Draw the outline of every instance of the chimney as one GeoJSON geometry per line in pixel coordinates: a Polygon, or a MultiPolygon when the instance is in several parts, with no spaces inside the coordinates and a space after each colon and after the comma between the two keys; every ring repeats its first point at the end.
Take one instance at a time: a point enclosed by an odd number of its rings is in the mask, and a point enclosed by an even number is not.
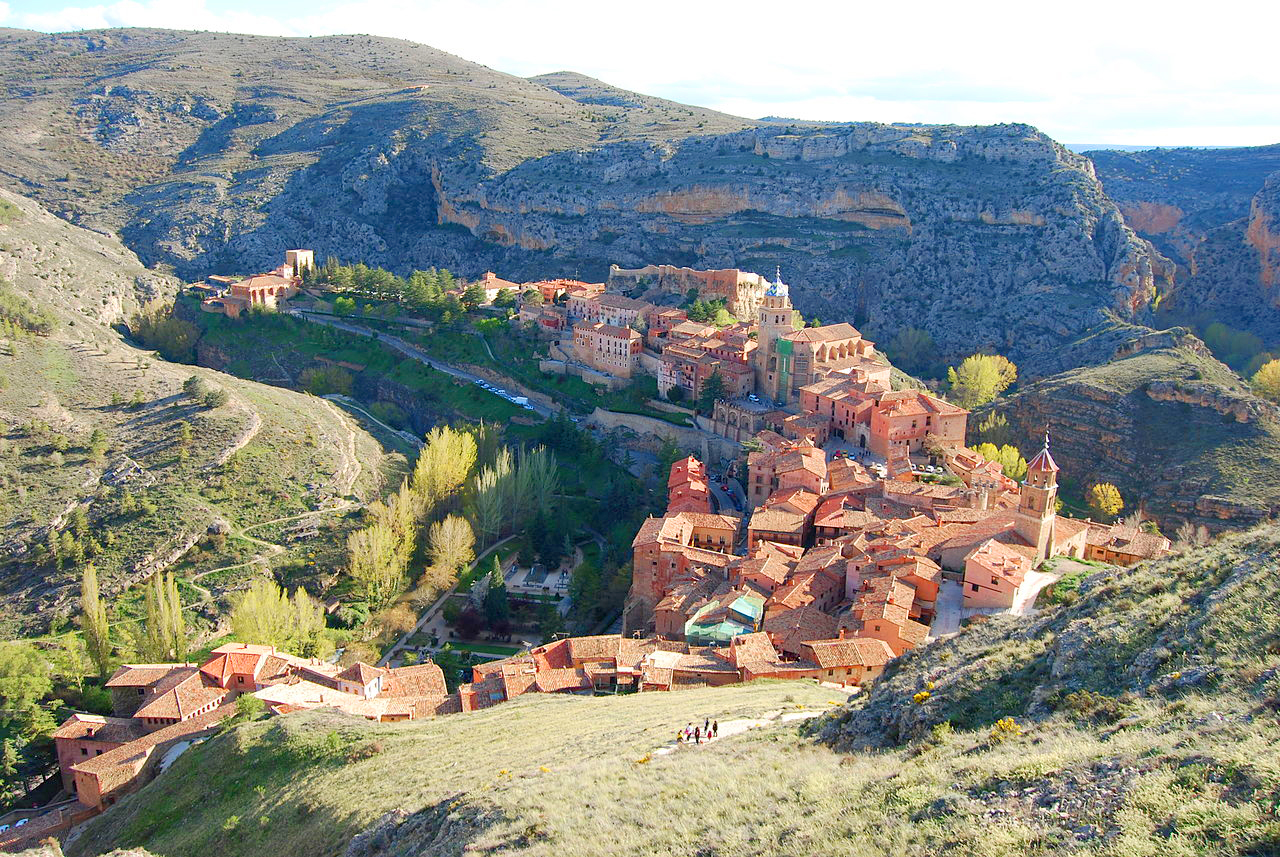
{"type": "Polygon", "coordinates": [[[847,638],[847,628],[841,627],[839,630],[838,637],[837,639],[843,640],[847,638]]]}

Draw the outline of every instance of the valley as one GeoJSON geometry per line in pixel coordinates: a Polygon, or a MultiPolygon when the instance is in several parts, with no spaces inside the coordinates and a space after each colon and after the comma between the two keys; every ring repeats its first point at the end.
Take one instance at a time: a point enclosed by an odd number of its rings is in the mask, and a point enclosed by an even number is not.
{"type": "Polygon", "coordinates": [[[377,35],[278,37],[124,26],[53,33],[0,27],[0,632],[0,850],[35,857],[303,854],[366,857],[492,853],[542,855],[1266,855],[1280,852],[1280,619],[1276,606],[1280,448],[1280,146],[1073,151],[1033,125],[751,119],[629,91],[572,70],[518,77],[426,45],[377,35]]]}

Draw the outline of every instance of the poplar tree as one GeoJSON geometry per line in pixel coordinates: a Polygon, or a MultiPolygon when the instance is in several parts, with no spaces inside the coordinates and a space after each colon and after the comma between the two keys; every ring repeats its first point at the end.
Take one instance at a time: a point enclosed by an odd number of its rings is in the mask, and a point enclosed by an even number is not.
{"type": "Polygon", "coordinates": [[[105,677],[110,670],[111,654],[110,630],[105,607],[100,598],[99,585],[95,566],[91,562],[83,568],[81,590],[82,628],[89,656],[97,668],[99,675],[105,677]]]}

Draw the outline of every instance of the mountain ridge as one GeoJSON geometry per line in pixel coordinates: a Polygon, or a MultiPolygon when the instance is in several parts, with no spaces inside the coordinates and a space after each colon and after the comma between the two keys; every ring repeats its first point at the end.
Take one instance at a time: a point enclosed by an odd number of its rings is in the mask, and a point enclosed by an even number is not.
{"type": "Polygon", "coordinates": [[[570,71],[520,79],[408,42],[349,36],[285,40],[223,34],[109,30],[51,36],[10,30],[0,35],[7,97],[0,98],[0,176],[70,219],[118,231],[147,264],[168,263],[185,277],[232,269],[297,245],[402,271],[435,265],[472,275],[495,269],[520,279],[573,274],[602,280],[611,262],[630,267],[651,263],[786,270],[802,312],[876,322],[884,336],[909,326],[927,328],[948,357],[980,346],[1008,352],[1029,366],[1100,321],[1105,311],[1141,321],[1166,276],[1166,260],[1129,230],[1093,175],[1092,164],[1028,126],[949,126],[760,122],[628,92],[570,71]],[[35,129],[16,114],[50,116],[35,129]],[[40,85],[25,83],[35,67],[40,85]]]}

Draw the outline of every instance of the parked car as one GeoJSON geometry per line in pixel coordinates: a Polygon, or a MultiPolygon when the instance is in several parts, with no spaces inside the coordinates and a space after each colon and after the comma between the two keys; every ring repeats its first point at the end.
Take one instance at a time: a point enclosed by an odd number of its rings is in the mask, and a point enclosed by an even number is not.
{"type": "Polygon", "coordinates": [[[20,827],[27,824],[31,820],[28,818],[24,818],[17,820],[14,826],[16,827],[20,827]]]}

